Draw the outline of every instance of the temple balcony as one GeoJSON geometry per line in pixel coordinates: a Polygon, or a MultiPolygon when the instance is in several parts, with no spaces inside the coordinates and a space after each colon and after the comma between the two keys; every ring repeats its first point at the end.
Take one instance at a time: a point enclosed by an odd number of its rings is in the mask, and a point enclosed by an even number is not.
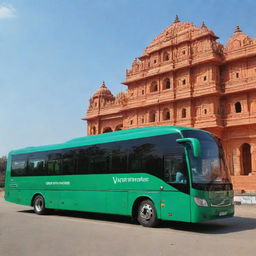
{"type": "Polygon", "coordinates": [[[222,60],[219,54],[218,54],[212,50],[208,51],[207,51],[201,54],[196,55],[192,56],[191,65],[195,65],[204,63],[209,62],[215,62],[220,64],[222,61],[222,60]]]}
{"type": "Polygon", "coordinates": [[[129,99],[129,104],[123,107],[123,110],[125,110],[137,108],[147,107],[159,104],[166,103],[170,103],[170,101],[174,101],[175,99],[175,95],[173,90],[171,89],[167,89],[165,90],[159,91],[145,94],[145,95],[134,98],[129,99]]]}
{"type": "Polygon", "coordinates": [[[83,119],[86,120],[93,119],[99,117],[97,116],[109,115],[119,113],[122,111],[122,106],[120,105],[115,104],[111,104],[111,106],[107,105],[106,107],[98,109],[92,110],[87,111],[86,117],[83,119]]]}
{"type": "Polygon", "coordinates": [[[250,117],[249,112],[243,112],[241,113],[235,113],[227,115],[227,116],[224,120],[224,124],[226,127],[235,126],[243,125],[254,124],[256,121],[256,116],[251,116],[250,117]]]}
{"type": "Polygon", "coordinates": [[[210,82],[212,83],[202,84],[199,85],[197,84],[194,85],[193,96],[193,97],[204,96],[202,95],[213,94],[218,93],[219,94],[221,93],[221,89],[219,85],[218,85],[214,82],[210,82]]]}
{"type": "Polygon", "coordinates": [[[177,89],[176,87],[176,92],[175,97],[177,100],[180,99],[184,99],[191,98],[192,94],[192,92],[191,85],[187,86],[183,88],[180,88],[180,85],[177,89]]]}
{"type": "Polygon", "coordinates": [[[204,117],[196,117],[194,123],[194,127],[197,128],[202,129],[212,127],[223,127],[223,121],[220,115],[212,114],[213,115],[208,115],[204,117]]]}
{"type": "Polygon", "coordinates": [[[191,118],[190,117],[184,118],[182,118],[178,117],[175,122],[176,127],[177,126],[192,127],[193,127],[193,122],[191,118]]]}
{"type": "Polygon", "coordinates": [[[224,55],[225,57],[225,62],[227,62],[239,59],[240,58],[246,58],[251,57],[256,55],[256,45],[254,44],[253,44],[246,47],[242,47],[238,49],[231,51],[227,52],[226,51],[224,55]]]}
{"type": "Polygon", "coordinates": [[[246,78],[243,78],[229,81],[224,84],[225,86],[225,94],[232,93],[240,92],[250,90],[255,90],[256,86],[255,84],[256,80],[256,77],[250,77],[246,78]]]}
{"type": "Polygon", "coordinates": [[[214,62],[221,63],[221,59],[219,55],[212,50],[211,50],[197,56],[192,57],[191,55],[188,55],[184,57],[175,59],[168,61],[159,63],[154,66],[141,69],[137,70],[131,69],[126,71],[126,79],[127,80],[122,83],[127,85],[133,82],[150,77],[152,76],[161,74],[167,72],[175,71],[179,69],[192,67],[190,66],[192,65],[196,65],[207,62],[214,62]]]}

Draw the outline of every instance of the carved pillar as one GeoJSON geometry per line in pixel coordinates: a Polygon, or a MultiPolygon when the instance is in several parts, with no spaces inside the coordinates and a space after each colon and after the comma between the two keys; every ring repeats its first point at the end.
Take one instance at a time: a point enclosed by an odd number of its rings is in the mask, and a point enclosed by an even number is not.
{"type": "Polygon", "coordinates": [[[90,132],[90,126],[88,121],[87,126],[87,135],[91,135],[90,132]]]}
{"type": "Polygon", "coordinates": [[[252,175],[256,175],[256,146],[254,145],[252,145],[251,148],[251,159],[252,171],[252,175]]]}
{"type": "Polygon", "coordinates": [[[228,169],[230,173],[230,175],[234,176],[233,162],[232,155],[230,152],[229,154],[225,154],[226,156],[226,163],[228,167],[228,169]]]}
{"type": "Polygon", "coordinates": [[[241,174],[241,163],[240,152],[239,148],[235,148],[235,150],[234,148],[232,152],[233,166],[234,176],[237,176],[241,174]]]}

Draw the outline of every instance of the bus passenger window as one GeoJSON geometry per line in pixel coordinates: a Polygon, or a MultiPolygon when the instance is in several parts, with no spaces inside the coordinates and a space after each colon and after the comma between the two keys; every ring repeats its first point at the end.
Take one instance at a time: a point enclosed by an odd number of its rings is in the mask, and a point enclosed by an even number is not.
{"type": "Polygon", "coordinates": [[[45,159],[29,159],[28,164],[28,175],[31,176],[42,176],[47,175],[46,163],[45,159]]]}
{"type": "Polygon", "coordinates": [[[26,174],[26,168],[27,164],[26,160],[13,160],[12,163],[11,172],[11,176],[25,176],[26,174]]]}
{"type": "Polygon", "coordinates": [[[123,173],[127,171],[127,156],[126,152],[121,152],[117,150],[113,150],[112,152],[111,167],[111,173],[123,173]]]}
{"type": "Polygon", "coordinates": [[[75,170],[74,157],[74,152],[71,150],[67,151],[63,154],[62,164],[62,168],[63,174],[70,175],[75,174],[75,170]]]}
{"type": "Polygon", "coordinates": [[[99,144],[100,145],[89,147],[87,151],[88,155],[88,173],[91,174],[101,174],[108,173],[109,171],[109,167],[110,159],[108,149],[103,146],[99,144]]]}
{"type": "Polygon", "coordinates": [[[175,156],[173,155],[168,155],[164,156],[164,173],[165,181],[168,183],[181,183],[186,184],[187,182],[187,177],[186,164],[184,159],[181,158],[183,158],[182,155],[175,156]]]}
{"type": "Polygon", "coordinates": [[[48,159],[49,159],[47,163],[48,175],[61,175],[61,154],[59,153],[53,153],[48,155],[48,159]]]}
{"type": "Polygon", "coordinates": [[[75,153],[76,169],[76,174],[87,174],[88,172],[88,155],[86,147],[84,147],[84,148],[76,150],[75,153]]]}

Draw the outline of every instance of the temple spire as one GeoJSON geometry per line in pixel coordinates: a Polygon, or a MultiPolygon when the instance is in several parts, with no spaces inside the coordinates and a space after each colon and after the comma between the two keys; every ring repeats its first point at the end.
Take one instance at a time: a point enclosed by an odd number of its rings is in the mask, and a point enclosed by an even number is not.
{"type": "Polygon", "coordinates": [[[205,28],[206,26],[203,20],[201,27],[201,28],[205,28]]]}
{"type": "Polygon", "coordinates": [[[173,23],[177,23],[180,22],[178,15],[177,14],[173,23]]]}
{"type": "Polygon", "coordinates": [[[105,82],[104,80],[101,86],[101,88],[106,88],[105,82]]]}
{"type": "Polygon", "coordinates": [[[239,26],[240,25],[237,25],[235,30],[235,34],[237,32],[242,32],[239,26]]]}

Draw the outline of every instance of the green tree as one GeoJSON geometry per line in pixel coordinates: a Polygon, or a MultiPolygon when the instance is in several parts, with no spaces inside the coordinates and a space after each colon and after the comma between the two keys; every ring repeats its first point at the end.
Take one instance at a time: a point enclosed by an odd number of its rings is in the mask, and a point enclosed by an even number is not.
{"type": "Polygon", "coordinates": [[[4,187],[5,173],[7,161],[7,157],[6,156],[2,156],[1,158],[0,156],[0,187],[4,187]]]}

